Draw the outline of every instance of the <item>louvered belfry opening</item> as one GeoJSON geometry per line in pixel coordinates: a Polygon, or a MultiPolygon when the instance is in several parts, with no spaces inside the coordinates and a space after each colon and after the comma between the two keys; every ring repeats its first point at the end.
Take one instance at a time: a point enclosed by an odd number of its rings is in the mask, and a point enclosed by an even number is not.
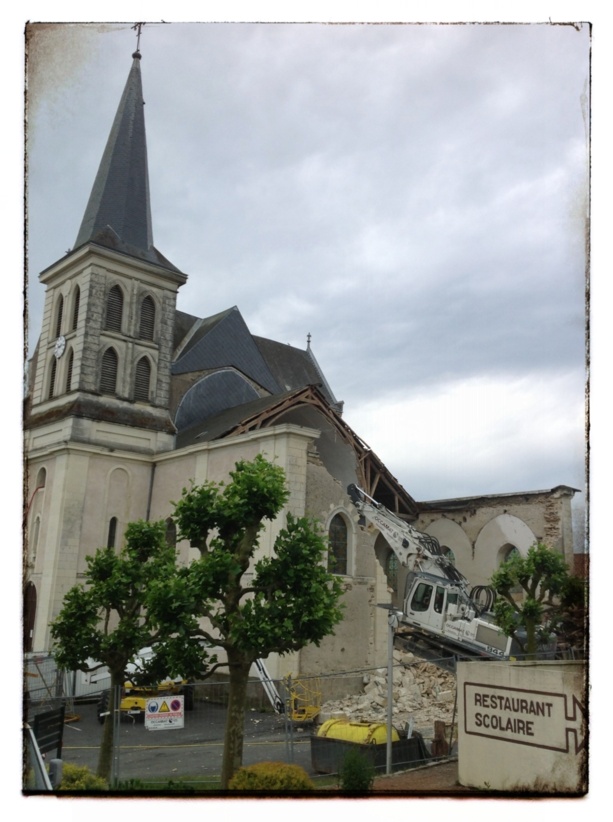
{"type": "Polygon", "coordinates": [[[139,338],[146,340],[153,340],[155,320],[155,305],[153,300],[149,295],[143,299],[141,306],[139,332],[139,338]]]}
{"type": "Polygon", "coordinates": [[[55,386],[57,367],[57,359],[54,357],[51,364],[51,370],[49,383],[48,390],[48,397],[49,399],[53,398],[55,390],[55,386]]]}
{"type": "Polygon", "coordinates": [[[142,357],[138,362],[136,367],[134,397],[135,401],[149,402],[149,394],[151,374],[151,366],[147,357],[142,357]]]}
{"type": "Polygon", "coordinates": [[[55,336],[59,337],[61,333],[63,314],[64,301],[62,296],[60,294],[57,305],[56,321],[55,336]]]}
{"type": "Polygon", "coordinates": [[[75,292],[73,306],[72,326],[71,329],[73,331],[77,329],[79,313],[80,303],[80,289],[77,285],[75,292]]]}
{"type": "Polygon", "coordinates": [[[105,351],[102,359],[100,381],[100,389],[101,393],[115,395],[116,391],[118,366],[118,357],[114,349],[110,348],[105,351]]]}
{"type": "Polygon", "coordinates": [[[74,360],[74,351],[70,350],[68,361],[66,376],[66,385],[65,389],[67,393],[71,391],[74,360]]]}
{"type": "Polygon", "coordinates": [[[107,299],[106,315],[105,330],[122,331],[123,293],[119,286],[115,285],[110,290],[107,299]]]}

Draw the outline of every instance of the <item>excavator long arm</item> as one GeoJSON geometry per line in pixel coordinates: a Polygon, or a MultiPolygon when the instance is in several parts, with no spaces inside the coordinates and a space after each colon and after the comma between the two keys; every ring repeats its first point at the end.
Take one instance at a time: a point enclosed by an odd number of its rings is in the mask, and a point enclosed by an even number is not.
{"type": "Polygon", "coordinates": [[[466,589],[469,584],[466,579],[443,553],[437,538],[420,531],[394,514],[367,494],[355,484],[350,484],[346,490],[364,522],[367,520],[379,529],[398,558],[399,562],[413,570],[434,573],[448,579],[466,589]]]}

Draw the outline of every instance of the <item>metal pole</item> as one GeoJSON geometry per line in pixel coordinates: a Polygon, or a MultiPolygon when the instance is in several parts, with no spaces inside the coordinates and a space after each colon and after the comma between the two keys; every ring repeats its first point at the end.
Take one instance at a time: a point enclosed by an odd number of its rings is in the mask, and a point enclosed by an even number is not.
{"type": "Polygon", "coordinates": [[[112,716],[108,718],[113,722],[114,726],[113,735],[113,756],[111,776],[111,787],[117,788],[119,780],[119,764],[120,742],[120,713],[121,693],[122,685],[117,685],[113,690],[113,709],[112,716]]]}
{"type": "Polygon", "coordinates": [[[387,675],[388,679],[387,700],[387,729],[386,752],[386,774],[389,775],[392,771],[392,724],[393,702],[393,651],[395,630],[398,625],[398,618],[395,612],[390,611],[388,615],[388,624],[389,628],[388,637],[388,671],[387,675]]]}

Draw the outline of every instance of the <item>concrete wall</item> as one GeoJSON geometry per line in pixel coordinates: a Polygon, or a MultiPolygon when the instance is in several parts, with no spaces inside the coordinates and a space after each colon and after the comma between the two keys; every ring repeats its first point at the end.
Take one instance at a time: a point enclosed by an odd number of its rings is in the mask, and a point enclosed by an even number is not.
{"type": "Polygon", "coordinates": [[[459,721],[458,726],[459,779],[461,785],[486,791],[523,792],[552,795],[565,794],[584,794],[587,790],[587,724],[586,719],[587,697],[585,664],[580,662],[502,663],[488,661],[458,663],[457,673],[459,721]]]}

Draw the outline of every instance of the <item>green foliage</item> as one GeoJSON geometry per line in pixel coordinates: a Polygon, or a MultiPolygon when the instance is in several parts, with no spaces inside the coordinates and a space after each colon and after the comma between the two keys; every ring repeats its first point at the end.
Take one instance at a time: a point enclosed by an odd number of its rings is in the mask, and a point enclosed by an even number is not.
{"type": "Polygon", "coordinates": [[[582,600],[584,588],[582,581],[571,575],[562,555],[542,543],[537,542],[529,550],[525,558],[517,554],[501,565],[491,578],[491,584],[499,595],[493,608],[497,623],[506,635],[514,637],[529,656],[536,654],[539,642],[544,641],[563,624],[569,613],[582,600]],[[521,596],[516,594],[517,588],[521,588],[521,596]],[[525,640],[521,638],[525,632],[525,640]]]}
{"type": "Polygon", "coordinates": [[[180,535],[200,547],[201,557],[177,575],[172,594],[166,584],[159,592],[154,588],[151,595],[158,601],[165,597],[184,603],[189,601],[192,612],[209,619],[215,630],[206,637],[211,643],[244,652],[246,661],[268,656],[271,652],[284,653],[298,650],[309,642],[319,643],[343,617],[338,601],[342,592],[340,580],[327,572],[323,562],[327,546],[315,522],[287,514],[287,525],[280,532],[275,542],[273,555],[259,560],[253,568],[254,575],[248,586],[241,581],[258,545],[258,535],[266,519],[274,519],[288,499],[283,470],[258,455],[252,462],[239,461],[231,475],[232,481],[224,486],[211,483],[184,489],[181,500],[174,504],[180,535]]]}
{"type": "Polygon", "coordinates": [[[339,783],[341,790],[349,792],[368,792],[373,786],[375,775],[375,768],[371,757],[365,752],[360,751],[356,748],[351,748],[346,753],[343,760],[343,764],[339,773],[339,783]]]}
{"type": "Polygon", "coordinates": [[[343,590],[339,578],[328,573],[323,563],[326,545],[316,523],[306,518],[296,518],[288,512],[286,528],[280,532],[275,543],[275,554],[259,561],[255,566],[254,597],[246,602],[242,610],[242,619],[235,632],[238,646],[255,648],[262,655],[276,649],[287,651],[299,650],[305,643],[305,639],[318,645],[323,638],[330,633],[343,616],[338,601],[343,590]]]}
{"type": "Polygon", "coordinates": [[[296,792],[307,792],[313,790],[313,783],[304,769],[300,766],[278,762],[265,762],[240,768],[229,782],[229,790],[238,791],[259,791],[272,793],[285,791],[296,792]]]}
{"type": "Polygon", "coordinates": [[[299,649],[310,643],[319,643],[343,617],[338,602],[342,592],[340,581],[326,570],[324,563],[326,545],[314,522],[304,518],[297,518],[288,513],[286,525],[277,536],[272,554],[252,564],[265,521],[277,518],[289,497],[283,470],[259,455],[254,460],[237,462],[228,484],[208,483],[183,490],[181,499],[174,504],[178,535],[200,550],[200,558],[178,573],[176,597],[192,601],[193,614],[207,619],[210,630],[202,630],[199,635],[211,645],[222,647],[228,656],[230,684],[221,786],[225,788],[242,761],[245,689],[251,663],[274,652],[282,655],[299,649]],[[254,573],[251,578],[245,576],[248,569],[254,573]]]}
{"type": "Polygon", "coordinates": [[[95,775],[85,766],[80,766],[64,763],[62,769],[62,780],[57,790],[64,791],[108,791],[108,784],[106,780],[95,775]]]}
{"type": "Polygon", "coordinates": [[[178,537],[189,541],[191,545],[205,552],[207,538],[212,530],[218,529],[222,544],[227,547],[236,544],[250,527],[261,529],[264,520],[273,520],[289,497],[283,470],[268,461],[259,453],[253,461],[242,460],[237,462],[234,471],[230,474],[231,482],[226,485],[209,482],[183,490],[181,499],[174,504],[175,516],[179,529],[178,537]]]}
{"type": "MultiPolygon", "coordinates": [[[[138,521],[128,525],[125,536],[125,547],[118,553],[112,548],[102,548],[87,559],[86,584],[75,586],[66,594],[61,611],[51,625],[54,657],[59,667],[69,671],[90,669],[91,661],[107,667],[111,675],[112,686],[120,686],[124,682],[126,668],[142,648],[156,646],[156,653],[143,669],[129,676],[134,683],[145,684],[175,676],[192,677],[202,672],[207,666],[207,653],[201,644],[192,641],[191,635],[197,628],[193,597],[185,592],[185,584],[176,562],[176,551],[166,543],[165,523],[138,521]]],[[[104,727],[97,775],[109,779],[110,773],[114,723],[107,722],[104,727]]]]}

